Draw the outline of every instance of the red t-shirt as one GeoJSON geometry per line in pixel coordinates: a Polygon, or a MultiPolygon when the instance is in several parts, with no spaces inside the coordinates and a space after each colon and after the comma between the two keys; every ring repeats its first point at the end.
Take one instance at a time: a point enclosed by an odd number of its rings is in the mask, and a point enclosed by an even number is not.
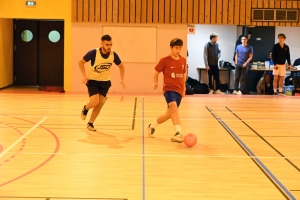
{"type": "Polygon", "coordinates": [[[156,72],[163,72],[164,78],[164,84],[163,89],[164,93],[167,91],[173,91],[177,92],[183,96],[185,94],[183,94],[185,86],[185,79],[184,75],[186,72],[186,59],[182,57],[181,56],[179,60],[176,60],[170,56],[169,56],[162,58],[159,62],[155,67],[156,72]]]}

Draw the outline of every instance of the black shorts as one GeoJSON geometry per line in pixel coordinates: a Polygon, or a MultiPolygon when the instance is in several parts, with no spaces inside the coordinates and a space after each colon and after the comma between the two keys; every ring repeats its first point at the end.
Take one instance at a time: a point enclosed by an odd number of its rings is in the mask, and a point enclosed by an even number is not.
{"type": "Polygon", "coordinates": [[[92,80],[88,80],[87,84],[86,85],[88,89],[89,97],[90,97],[96,94],[99,94],[105,97],[106,97],[108,91],[111,86],[111,81],[100,81],[92,80]]]}

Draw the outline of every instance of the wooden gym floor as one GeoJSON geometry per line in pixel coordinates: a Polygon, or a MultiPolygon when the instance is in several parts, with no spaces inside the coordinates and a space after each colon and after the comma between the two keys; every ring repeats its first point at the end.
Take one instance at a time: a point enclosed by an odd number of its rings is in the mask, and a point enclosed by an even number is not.
{"type": "Polygon", "coordinates": [[[120,200],[124,199],[137,200],[183,200],[216,199],[300,199],[300,135],[299,131],[300,113],[300,104],[299,97],[281,97],[250,95],[241,96],[225,95],[198,95],[188,96],[183,99],[179,112],[181,117],[183,133],[195,133],[198,138],[198,144],[192,148],[187,148],[184,144],[172,143],[169,139],[175,131],[170,120],[156,129],[155,138],[148,138],[146,126],[166,110],[163,95],[147,95],[109,94],[102,111],[94,124],[98,131],[93,133],[86,129],[86,121],[80,120],[80,111],[89,98],[86,94],[44,92],[6,89],[0,91],[0,200],[51,200],[56,199],[67,200],[101,199],[120,200]]]}

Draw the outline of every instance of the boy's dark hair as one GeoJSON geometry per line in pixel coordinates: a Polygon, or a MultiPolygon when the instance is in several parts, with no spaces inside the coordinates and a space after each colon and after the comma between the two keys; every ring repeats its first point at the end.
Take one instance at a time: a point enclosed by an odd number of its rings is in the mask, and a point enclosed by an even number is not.
{"type": "Polygon", "coordinates": [[[278,33],[278,38],[281,37],[285,38],[286,40],[286,35],[282,33],[280,33],[279,35],[278,33]]]}
{"type": "Polygon", "coordinates": [[[178,38],[175,38],[171,40],[170,45],[173,49],[174,46],[183,46],[183,41],[182,40],[178,38]]]}
{"type": "Polygon", "coordinates": [[[242,38],[246,38],[248,41],[248,36],[246,35],[242,35],[241,39],[242,38]]]}
{"type": "Polygon", "coordinates": [[[111,41],[112,39],[110,35],[106,34],[107,35],[103,35],[101,38],[101,41],[111,41]]]}
{"type": "Polygon", "coordinates": [[[214,32],[210,34],[210,40],[212,40],[212,38],[218,37],[218,34],[214,32]]]}

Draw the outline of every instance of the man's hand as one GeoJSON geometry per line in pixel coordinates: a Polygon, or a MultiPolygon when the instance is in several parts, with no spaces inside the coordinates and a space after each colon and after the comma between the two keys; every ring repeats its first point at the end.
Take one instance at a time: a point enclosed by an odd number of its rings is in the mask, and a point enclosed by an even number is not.
{"type": "Polygon", "coordinates": [[[247,63],[244,63],[242,66],[242,68],[245,68],[247,65],[247,63]]]}
{"type": "Polygon", "coordinates": [[[206,66],[206,70],[210,70],[210,67],[208,66],[206,66]]]}
{"type": "Polygon", "coordinates": [[[121,80],[120,83],[123,87],[125,90],[125,84],[124,80],[121,80]]]}
{"type": "Polygon", "coordinates": [[[88,78],[87,77],[83,77],[82,79],[82,83],[85,84],[87,84],[88,80],[88,78]]]}
{"type": "Polygon", "coordinates": [[[153,85],[153,90],[157,89],[158,87],[158,85],[156,84],[153,85]]]}

